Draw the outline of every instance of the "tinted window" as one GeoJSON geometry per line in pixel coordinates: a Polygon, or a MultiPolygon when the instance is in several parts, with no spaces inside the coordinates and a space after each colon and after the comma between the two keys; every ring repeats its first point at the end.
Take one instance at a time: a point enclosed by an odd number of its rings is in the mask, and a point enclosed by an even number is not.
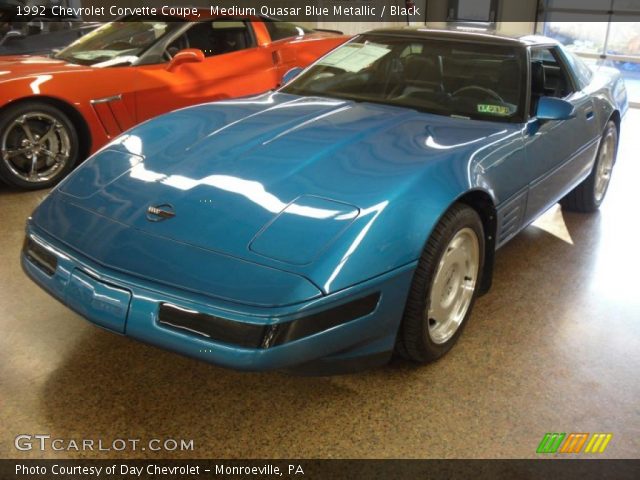
{"type": "Polygon", "coordinates": [[[536,48],[531,51],[531,108],[530,112],[533,116],[537,110],[537,104],[540,97],[545,96],[563,98],[569,95],[573,90],[565,65],[560,61],[556,48],[536,48]]]}
{"type": "Polygon", "coordinates": [[[433,113],[499,121],[522,121],[523,113],[526,52],[523,48],[439,40],[364,35],[338,48],[315,64],[302,75],[282,90],[297,95],[322,96],[407,107],[433,113]]]}
{"type": "Polygon", "coordinates": [[[254,43],[252,32],[247,22],[241,20],[233,21],[210,21],[197,23],[192,27],[183,35],[177,39],[168,47],[167,51],[172,55],[185,48],[194,48],[202,50],[206,57],[233,52],[253,47],[254,43]]]}
{"type": "Polygon", "coordinates": [[[560,59],[557,49],[555,48],[540,48],[532,50],[532,62],[538,62],[542,64],[544,68],[544,88],[549,96],[563,98],[573,92],[573,87],[571,83],[570,78],[565,65],[560,59]]]}
{"type": "Polygon", "coordinates": [[[570,52],[563,48],[561,48],[561,52],[577,78],[579,84],[581,89],[586,87],[591,81],[593,74],[592,70],[584,63],[584,61],[571,52],[570,52]]]}
{"type": "Polygon", "coordinates": [[[268,20],[265,19],[264,22],[272,41],[275,41],[293,37],[302,36],[311,32],[312,31],[291,23],[268,20]]]}
{"type": "Polygon", "coordinates": [[[128,58],[132,62],[157,41],[181,27],[184,22],[167,19],[167,21],[146,20],[142,17],[128,17],[126,21],[108,23],[80,38],[59,53],[55,57],[74,63],[89,65],[95,65],[103,62],[119,60],[117,58],[128,58]]]}

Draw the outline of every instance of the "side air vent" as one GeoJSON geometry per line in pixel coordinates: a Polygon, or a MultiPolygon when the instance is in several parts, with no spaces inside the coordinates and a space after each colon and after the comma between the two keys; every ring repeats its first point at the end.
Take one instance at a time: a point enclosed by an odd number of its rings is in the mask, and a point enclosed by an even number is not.
{"type": "Polygon", "coordinates": [[[498,211],[498,234],[497,238],[498,242],[498,247],[502,245],[514,236],[521,228],[524,216],[526,204],[526,190],[511,200],[498,211]]]}

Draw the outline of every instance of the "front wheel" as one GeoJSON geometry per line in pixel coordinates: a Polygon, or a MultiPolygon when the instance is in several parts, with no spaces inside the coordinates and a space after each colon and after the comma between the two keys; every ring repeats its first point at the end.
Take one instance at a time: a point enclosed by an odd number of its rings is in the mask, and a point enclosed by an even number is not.
{"type": "Polygon", "coordinates": [[[437,360],[450,350],[457,340],[471,312],[477,293],[484,260],[484,234],[482,222],[476,211],[464,204],[455,204],[443,217],[434,230],[424,249],[415,272],[397,340],[397,350],[407,358],[418,363],[426,363],[437,360]]]}
{"type": "Polygon", "coordinates": [[[608,190],[613,168],[617,157],[618,131],[614,121],[609,121],[606,127],[600,143],[595,163],[589,176],[579,185],[560,201],[561,205],[565,210],[584,213],[590,213],[596,211],[601,205],[608,190]]]}
{"type": "Polygon", "coordinates": [[[62,111],[46,103],[31,101],[6,108],[0,112],[0,178],[10,185],[30,190],[50,187],[62,179],[77,163],[79,155],[79,145],[77,133],[71,121],[62,111]]]}

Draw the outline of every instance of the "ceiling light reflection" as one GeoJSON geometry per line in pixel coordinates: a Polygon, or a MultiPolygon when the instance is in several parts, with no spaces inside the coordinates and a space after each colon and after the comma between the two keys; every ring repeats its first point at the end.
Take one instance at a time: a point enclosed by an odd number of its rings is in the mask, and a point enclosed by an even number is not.
{"type": "Polygon", "coordinates": [[[211,175],[201,179],[194,179],[181,175],[167,175],[146,169],[143,163],[139,163],[130,170],[130,178],[147,182],[157,182],[184,191],[191,190],[199,186],[205,185],[224,191],[240,195],[270,212],[278,214],[286,208],[287,213],[311,218],[324,219],[335,218],[339,220],[347,220],[356,217],[350,212],[346,214],[342,211],[285,203],[276,196],[266,191],[263,185],[257,181],[247,180],[227,175],[211,175]]]}
{"type": "Polygon", "coordinates": [[[34,95],[38,95],[41,93],[40,88],[41,85],[50,80],[53,78],[52,75],[39,75],[30,83],[30,87],[34,95]]]}
{"type": "Polygon", "coordinates": [[[371,218],[358,234],[347,250],[323,287],[325,292],[329,291],[331,285],[343,268],[349,258],[362,242],[375,221],[389,203],[387,200],[361,211],[361,216],[363,217],[369,214],[373,214],[371,218]]]}

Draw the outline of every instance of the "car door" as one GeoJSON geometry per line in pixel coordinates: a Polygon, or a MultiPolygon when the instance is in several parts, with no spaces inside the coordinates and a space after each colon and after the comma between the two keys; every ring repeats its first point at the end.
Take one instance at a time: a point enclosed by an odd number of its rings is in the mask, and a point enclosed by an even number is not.
{"type": "Polygon", "coordinates": [[[574,185],[588,173],[596,154],[598,133],[592,98],[581,90],[556,47],[539,47],[531,49],[530,56],[531,90],[530,117],[525,136],[528,176],[530,180],[526,212],[526,221],[530,222],[565,195],[574,185]],[[575,118],[556,121],[541,121],[536,118],[537,101],[543,96],[561,98],[571,103],[575,109],[575,118]]]}
{"type": "Polygon", "coordinates": [[[141,121],[171,110],[200,103],[261,93],[277,86],[278,78],[271,52],[260,44],[261,40],[254,29],[251,22],[246,19],[230,20],[210,20],[195,23],[168,46],[167,51],[174,56],[178,51],[188,48],[201,50],[204,55],[204,61],[182,64],[172,69],[168,69],[168,63],[143,66],[139,67],[139,88],[136,102],[137,120],[141,121]]]}

